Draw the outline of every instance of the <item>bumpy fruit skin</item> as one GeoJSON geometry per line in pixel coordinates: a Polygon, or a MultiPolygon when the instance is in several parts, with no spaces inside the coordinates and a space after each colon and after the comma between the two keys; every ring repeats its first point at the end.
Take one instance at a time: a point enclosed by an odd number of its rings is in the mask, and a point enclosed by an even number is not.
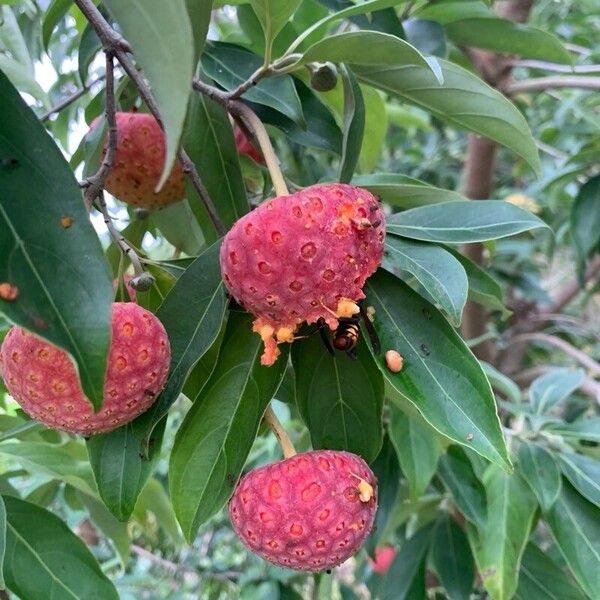
{"type": "Polygon", "coordinates": [[[368,558],[368,561],[373,571],[381,576],[386,573],[395,559],[396,551],[392,546],[383,546],[375,549],[375,559],[368,558]]]}
{"type": "MultiPolygon", "coordinates": [[[[105,186],[108,191],[120,200],[132,205],[149,209],[162,208],[183,199],[185,192],[184,175],[180,164],[176,162],[166,182],[159,192],[154,191],[162,173],[165,157],[165,141],[164,134],[154,117],[145,113],[117,112],[116,116],[117,130],[117,146],[113,164],[107,176],[105,186]]],[[[91,129],[95,126],[97,120],[92,123],[91,129]]],[[[105,145],[103,156],[107,150],[105,145]]]]}
{"type": "Polygon", "coordinates": [[[237,125],[234,129],[234,135],[236,148],[239,154],[244,154],[253,159],[256,163],[261,164],[264,162],[261,154],[253,145],[245,134],[237,125]]]}
{"type": "Polygon", "coordinates": [[[132,420],[151,406],[164,386],[168,374],[170,359],[170,346],[163,324],[151,313],[134,303],[112,303],[112,336],[104,388],[104,402],[100,412],[96,413],[82,391],[74,365],[63,350],[16,326],[9,331],[0,349],[0,372],[11,395],[30,416],[55,429],[88,435],[109,431],[132,420]]]}
{"type": "Polygon", "coordinates": [[[384,216],[377,198],[366,190],[345,184],[314,185],[291,195],[277,197],[264,203],[237,221],[225,237],[220,252],[220,264],[225,284],[235,300],[256,316],[253,329],[260,334],[266,346],[261,363],[271,365],[279,354],[277,343],[292,341],[294,332],[302,322],[314,323],[322,317],[333,331],[338,326],[338,317],[349,317],[359,311],[355,302],[364,298],[362,288],[366,280],[380,264],[384,246],[384,216]]]}
{"type": "Polygon", "coordinates": [[[320,450],[298,454],[288,459],[253,470],[241,479],[229,503],[229,513],[233,527],[242,541],[249,549],[263,558],[279,566],[306,571],[321,571],[341,564],[358,550],[371,530],[377,507],[376,478],[364,460],[356,455],[342,451],[320,450]]]}

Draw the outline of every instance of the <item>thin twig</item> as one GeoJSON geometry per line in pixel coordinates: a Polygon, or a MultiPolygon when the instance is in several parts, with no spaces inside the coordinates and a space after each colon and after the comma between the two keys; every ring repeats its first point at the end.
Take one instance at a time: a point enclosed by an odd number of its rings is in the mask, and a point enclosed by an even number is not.
{"type": "Polygon", "coordinates": [[[586,76],[549,76],[510,82],[503,90],[507,95],[514,95],[519,93],[535,91],[544,91],[554,89],[561,89],[566,88],[600,90],[600,77],[586,76]]]}
{"type": "Polygon", "coordinates": [[[564,352],[569,355],[596,375],[600,375],[600,364],[591,358],[586,354],[561,338],[543,333],[527,333],[516,336],[509,341],[508,346],[525,342],[542,342],[560,349],[564,352]]]}
{"type": "Polygon", "coordinates": [[[544,61],[538,60],[520,60],[516,59],[509,62],[514,67],[530,68],[555,72],[564,73],[587,74],[600,73],[600,65],[582,65],[572,66],[544,61]]]}
{"type": "Polygon", "coordinates": [[[105,79],[105,75],[102,74],[79,90],[67,97],[41,116],[40,117],[40,121],[45,121],[55,114],[67,107],[90,91],[91,88],[105,79]]]}
{"type": "Polygon", "coordinates": [[[296,451],[292,442],[284,428],[275,414],[272,408],[271,404],[269,404],[265,412],[263,417],[277,439],[283,451],[284,458],[290,458],[296,454],[296,451]]]}
{"type": "MultiPolygon", "coordinates": [[[[136,69],[127,54],[131,49],[129,45],[107,22],[91,0],[73,0],[93,27],[101,41],[105,50],[112,50],[114,54],[125,71],[133,81],[150,111],[156,119],[160,126],[164,129],[158,105],[141,73],[136,69]]],[[[206,189],[203,184],[194,164],[185,150],[181,149],[178,153],[178,158],[184,171],[188,176],[200,198],[219,236],[223,236],[226,230],[206,189]]]]}
{"type": "MultiPolygon", "coordinates": [[[[116,108],[115,104],[114,87],[114,58],[111,51],[106,51],[105,55],[106,61],[106,69],[105,114],[108,127],[108,141],[107,148],[100,166],[97,172],[82,184],[86,186],[85,197],[86,205],[90,208],[96,198],[100,196],[104,190],[106,178],[112,166],[116,152],[117,142],[116,108]]],[[[102,198],[101,202],[105,202],[102,198]]]]}

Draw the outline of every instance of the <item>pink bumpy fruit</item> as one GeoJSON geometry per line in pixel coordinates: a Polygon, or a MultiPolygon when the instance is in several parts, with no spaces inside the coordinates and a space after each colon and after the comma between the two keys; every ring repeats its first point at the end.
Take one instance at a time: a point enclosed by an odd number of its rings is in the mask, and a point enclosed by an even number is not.
{"type": "MultiPolygon", "coordinates": [[[[158,193],[154,191],[163,169],[165,157],[165,142],[164,133],[153,116],[145,113],[130,113],[116,112],[117,132],[117,145],[113,163],[105,182],[106,189],[117,198],[129,204],[149,209],[162,208],[183,199],[185,192],[184,175],[180,164],[176,162],[165,184],[158,193]]],[[[91,129],[97,124],[97,118],[92,124],[91,129]]],[[[103,156],[106,152],[106,141],[103,156]]]]}
{"type": "Polygon", "coordinates": [[[112,303],[112,335],[104,387],[104,402],[100,411],[95,414],[89,401],[84,395],[74,366],[69,357],[63,350],[16,326],[9,331],[0,349],[0,372],[11,395],[30,416],[53,428],[88,435],[109,431],[130,421],[150,407],[164,386],[168,373],[170,361],[170,346],[164,327],[153,314],[134,303],[112,303]]]}
{"type": "Polygon", "coordinates": [[[337,328],[339,318],[352,316],[359,311],[356,301],[365,298],[362,289],[365,281],[380,265],[384,246],[384,216],[377,198],[364,189],[344,184],[314,185],[291,195],[277,197],[264,203],[237,221],[225,237],[220,251],[220,263],[225,284],[235,300],[256,316],[253,329],[261,335],[266,347],[261,362],[266,365],[273,364],[279,354],[278,343],[292,341],[296,330],[302,322],[314,323],[322,317],[332,330],[337,328]]]}
{"type": "Polygon", "coordinates": [[[396,550],[391,546],[386,545],[378,548],[375,551],[375,559],[368,558],[368,562],[374,572],[380,575],[382,575],[386,573],[395,559],[396,554],[396,550]]]}
{"type": "Polygon", "coordinates": [[[288,459],[253,470],[241,479],[229,503],[230,518],[236,532],[244,544],[253,552],[276,565],[298,570],[319,571],[339,565],[358,550],[371,530],[377,507],[376,478],[364,460],[356,455],[342,451],[320,450],[295,455],[288,459]]]}
{"type": "Polygon", "coordinates": [[[253,159],[256,163],[261,164],[264,162],[261,154],[250,141],[246,135],[237,125],[234,129],[235,145],[239,154],[244,154],[253,159]]]}

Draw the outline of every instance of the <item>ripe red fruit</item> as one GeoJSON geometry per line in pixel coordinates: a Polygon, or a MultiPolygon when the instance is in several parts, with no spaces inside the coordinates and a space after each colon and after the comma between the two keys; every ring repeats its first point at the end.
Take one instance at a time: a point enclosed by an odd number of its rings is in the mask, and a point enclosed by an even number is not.
{"type": "MultiPolygon", "coordinates": [[[[132,205],[150,209],[161,208],[183,199],[185,195],[184,175],[180,164],[176,162],[166,182],[159,192],[154,191],[163,169],[165,157],[165,142],[164,133],[153,116],[145,113],[116,112],[117,134],[117,147],[112,166],[106,179],[105,186],[108,191],[122,201],[132,205]]],[[[95,119],[91,126],[92,130],[99,119],[95,119]]],[[[107,142],[105,142],[104,157],[107,142]]]]}
{"type": "Polygon", "coordinates": [[[239,154],[245,154],[256,162],[260,164],[264,163],[261,153],[255,148],[241,128],[235,126],[234,131],[234,135],[236,148],[239,154]]]}
{"type": "Polygon", "coordinates": [[[386,573],[395,559],[396,553],[396,549],[391,546],[386,546],[378,547],[375,551],[375,559],[368,558],[369,564],[374,572],[380,575],[382,575],[386,573]]]}
{"type": "Polygon", "coordinates": [[[294,332],[302,322],[314,323],[322,317],[333,331],[338,326],[338,317],[348,317],[359,312],[355,302],[365,297],[362,290],[365,281],[377,268],[383,255],[384,233],[384,216],[377,199],[367,190],[344,184],[314,185],[291,195],[277,197],[264,203],[237,221],[225,237],[220,251],[220,264],[225,283],[235,300],[256,316],[253,329],[260,334],[265,344],[265,351],[261,360],[263,364],[272,365],[279,353],[277,343],[292,341],[294,332]]]}
{"type": "Polygon", "coordinates": [[[0,372],[11,395],[30,416],[53,428],[88,435],[109,431],[132,420],[151,406],[164,386],[168,374],[170,359],[170,346],[164,327],[153,314],[134,303],[112,303],[112,334],[104,390],[104,402],[100,411],[96,414],[82,391],[76,370],[68,355],[64,351],[19,327],[12,327],[0,348],[0,372]]]}
{"type": "Polygon", "coordinates": [[[298,570],[319,571],[339,565],[358,550],[371,530],[377,507],[376,478],[364,460],[356,455],[342,451],[320,450],[295,455],[291,458],[250,471],[240,481],[229,503],[230,518],[235,531],[249,549],[263,558],[277,565],[298,570]]]}

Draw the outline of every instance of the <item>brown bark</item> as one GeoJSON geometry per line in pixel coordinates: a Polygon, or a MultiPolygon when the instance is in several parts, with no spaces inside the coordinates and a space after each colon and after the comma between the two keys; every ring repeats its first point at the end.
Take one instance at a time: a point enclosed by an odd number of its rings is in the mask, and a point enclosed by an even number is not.
{"type": "MultiPolygon", "coordinates": [[[[467,157],[463,174],[463,188],[465,196],[473,200],[486,199],[491,196],[494,186],[496,144],[487,138],[471,135],[469,139],[467,157]]],[[[465,50],[484,79],[491,85],[501,90],[508,84],[512,67],[512,60],[508,57],[480,50],[466,48],[465,50]]],[[[486,310],[481,305],[468,301],[463,314],[462,333],[466,339],[474,339],[484,334],[486,326],[486,310]]],[[[497,2],[496,7],[498,15],[517,22],[526,22],[534,0],[515,0],[508,2],[497,2]]],[[[463,254],[478,264],[482,264],[483,250],[482,244],[471,244],[460,247],[463,254]]],[[[494,345],[488,341],[480,344],[473,349],[479,359],[494,362],[494,345]]]]}

